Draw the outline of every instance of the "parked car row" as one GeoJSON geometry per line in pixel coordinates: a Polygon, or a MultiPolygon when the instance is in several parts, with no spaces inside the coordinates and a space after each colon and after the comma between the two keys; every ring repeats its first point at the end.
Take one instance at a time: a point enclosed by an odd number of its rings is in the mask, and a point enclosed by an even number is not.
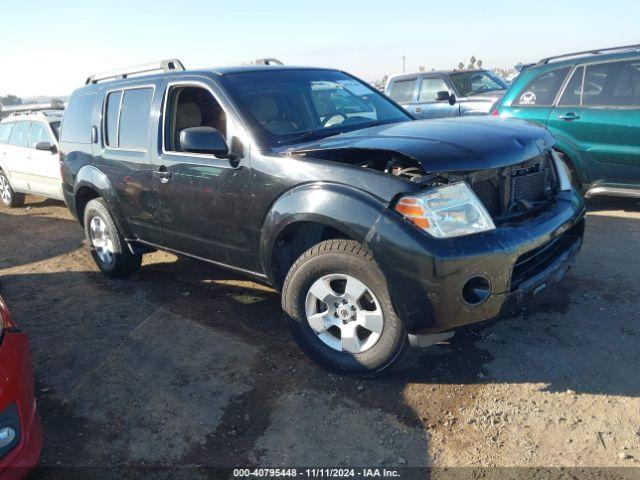
{"type": "MultiPolygon", "coordinates": [[[[574,262],[583,242],[585,207],[578,186],[590,193],[637,193],[639,161],[640,54],[636,46],[543,60],[525,69],[510,88],[488,71],[433,72],[393,77],[387,86],[387,97],[352,75],[334,69],[289,67],[271,61],[256,65],[187,71],[177,59],[94,76],[72,94],[63,118],[57,110],[15,114],[0,122],[0,197],[7,208],[21,205],[29,192],[63,200],[83,227],[92,256],[100,270],[109,277],[124,278],[140,269],[143,255],[159,248],[237,271],[281,291],[283,310],[297,344],[311,359],[329,370],[350,374],[375,374],[395,365],[409,344],[426,345],[451,334],[456,328],[505,314],[561,279],[574,262]]],[[[0,464],[31,464],[41,445],[24,336],[17,332],[0,300],[0,379],[18,386],[0,389],[0,464]],[[1,357],[9,350],[18,363],[11,368],[1,357]]]]}

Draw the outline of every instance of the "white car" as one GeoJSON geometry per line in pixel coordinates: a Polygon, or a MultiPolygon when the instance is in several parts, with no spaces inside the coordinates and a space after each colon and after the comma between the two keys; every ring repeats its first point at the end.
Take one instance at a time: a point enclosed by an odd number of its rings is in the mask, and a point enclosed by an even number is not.
{"type": "Polygon", "coordinates": [[[62,110],[48,110],[42,111],[14,113],[0,122],[0,200],[5,207],[17,207],[24,204],[25,194],[33,194],[63,200],[58,148],[58,132],[62,116],[62,110]]]}

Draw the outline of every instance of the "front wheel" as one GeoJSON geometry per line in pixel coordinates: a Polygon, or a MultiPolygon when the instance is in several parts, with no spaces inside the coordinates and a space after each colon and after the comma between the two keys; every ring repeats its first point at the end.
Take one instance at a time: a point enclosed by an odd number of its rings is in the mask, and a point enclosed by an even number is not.
{"type": "Polygon", "coordinates": [[[329,370],[350,374],[371,374],[383,371],[398,361],[409,343],[403,323],[393,309],[384,276],[373,259],[370,252],[357,242],[349,240],[329,240],[320,243],[308,250],[294,263],[285,280],[282,295],[283,309],[287,315],[294,338],[303,351],[314,361],[329,370]]]}
{"type": "Polygon", "coordinates": [[[4,172],[0,171],[0,200],[5,207],[12,208],[23,206],[25,201],[25,194],[15,192],[12,188],[7,177],[4,172]]]}
{"type": "Polygon", "coordinates": [[[86,206],[84,216],[84,227],[87,240],[91,249],[91,255],[104,275],[114,278],[125,278],[140,268],[143,255],[134,255],[129,249],[124,238],[118,229],[103,199],[98,198],[90,201],[86,206]]]}

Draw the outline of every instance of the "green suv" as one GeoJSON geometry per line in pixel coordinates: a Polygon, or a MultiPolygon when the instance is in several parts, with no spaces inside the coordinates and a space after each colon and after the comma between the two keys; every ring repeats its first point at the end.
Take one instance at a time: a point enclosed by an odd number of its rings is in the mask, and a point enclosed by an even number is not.
{"type": "Polygon", "coordinates": [[[640,45],[581,52],[546,58],[534,64],[526,65],[492,113],[495,116],[533,121],[547,127],[557,140],[555,147],[572,171],[574,183],[584,191],[586,196],[609,195],[640,197],[640,45]]]}

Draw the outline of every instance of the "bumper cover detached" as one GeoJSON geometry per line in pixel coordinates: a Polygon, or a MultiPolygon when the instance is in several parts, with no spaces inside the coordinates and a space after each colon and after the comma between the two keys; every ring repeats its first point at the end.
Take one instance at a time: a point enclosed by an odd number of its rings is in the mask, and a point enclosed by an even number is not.
{"type": "Polygon", "coordinates": [[[585,208],[582,199],[576,191],[562,191],[549,209],[515,225],[503,225],[493,230],[479,234],[447,239],[432,238],[391,211],[382,214],[367,237],[367,243],[385,276],[396,311],[405,323],[409,332],[432,333],[443,332],[465,325],[490,319],[511,312],[548,286],[562,278],[573,263],[582,244],[585,208]],[[465,290],[473,290],[474,282],[479,279],[487,294],[477,302],[470,302],[465,290]]]}

